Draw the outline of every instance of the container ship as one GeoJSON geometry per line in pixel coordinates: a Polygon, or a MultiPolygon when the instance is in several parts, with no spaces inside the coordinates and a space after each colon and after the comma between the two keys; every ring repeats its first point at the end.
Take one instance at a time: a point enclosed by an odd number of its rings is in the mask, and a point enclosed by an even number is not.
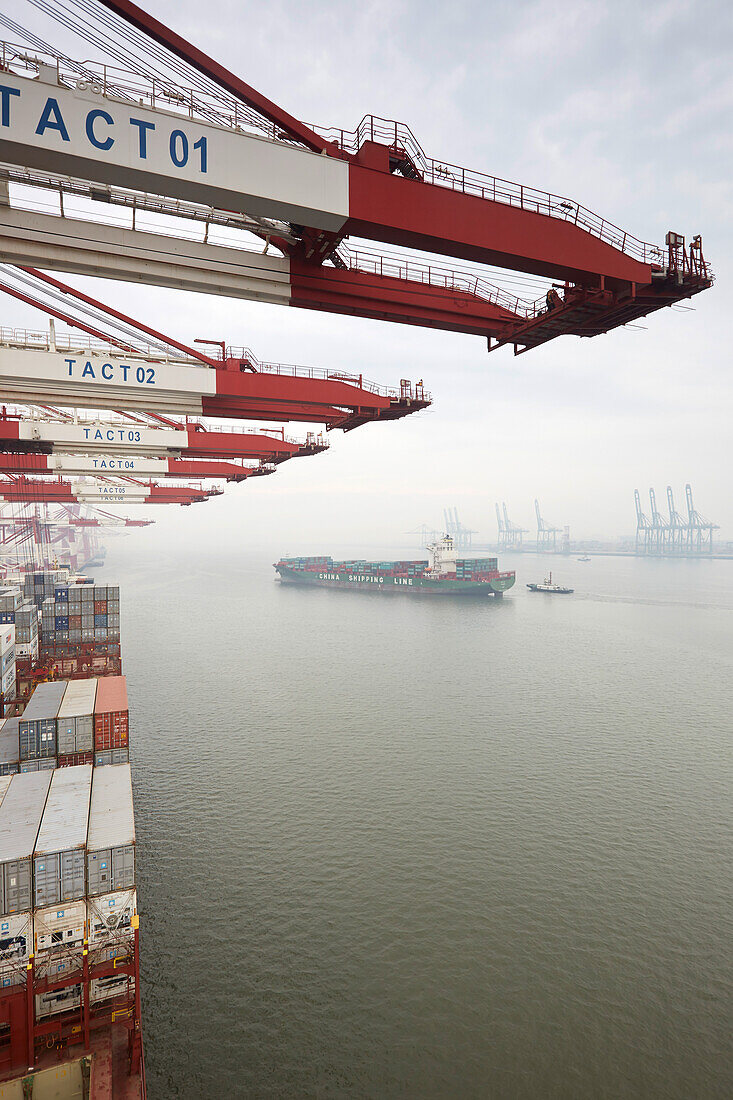
{"type": "Polygon", "coordinates": [[[129,716],[126,683],[121,664],[118,587],[97,585],[62,568],[0,579],[0,1003],[0,1097],[52,1096],[62,1100],[145,1100],[140,979],[140,939],[136,884],[137,868],[132,779],[129,761],[129,716]]]}
{"type": "Polygon", "coordinates": [[[273,565],[283,583],[394,594],[399,593],[423,596],[449,595],[453,596],[500,597],[515,584],[515,572],[499,572],[497,558],[458,558],[451,535],[447,535],[427,547],[428,560],[371,562],[365,560],[337,561],[325,556],[284,558],[273,565]]]}

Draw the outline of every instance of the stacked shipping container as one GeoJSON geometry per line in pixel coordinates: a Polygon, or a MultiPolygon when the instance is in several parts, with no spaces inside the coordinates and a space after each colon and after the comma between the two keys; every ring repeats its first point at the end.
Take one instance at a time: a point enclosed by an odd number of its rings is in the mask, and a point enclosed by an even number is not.
{"type": "Polygon", "coordinates": [[[32,601],[39,610],[46,599],[53,594],[56,586],[66,583],[70,570],[66,568],[52,570],[40,570],[24,574],[23,582],[23,594],[26,599],[32,601]]]}
{"type": "MultiPolygon", "coordinates": [[[[28,961],[33,954],[36,977],[56,983],[68,975],[71,983],[61,988],[35,994],[35,1010],[37,1019],[78,1007],[82,994],[81,976],[84,945],[88,943],[90,966],[132,956],[136,914],[134,812],[129,764],[100,770],[84,765],[43,773],[0,778],[0,988],[24,983],[28,961]]],[[[135,980],[128,974],[114,974],[90,980],[90,1004],[130,995],[135,980]]]]}
{"type": "Polygon", "coordinates": [[[15,624],[3,624],[0,628],[0,716],[4,715],[8,704],[15,699],[16,689],[15,624]]]}
{"type": "Polygon", "coordinates": [[[129,715],[126,684],[126,678],[122,676],[111,676],[98,679],[94,716],[94,740],[95,762],[97,766],[127,762],[129,754],[129,715]]]}
{"type": "Polygon", "coordinates": [[[18,770],[25,772],[86,764],[102,765],[127,763],[129,759],[129,717],[125,676],[106,677],[42,683],[37,686],[20,718],[0,725],[0,773],[18,770]],[[14,747],[11,742],[14,735],[16,739],[14,747]]]}
{"type": "Polygon", "coordinates": [[[5,987],[22,983],[25,978],[25,967],[33,948],[33,933],[32,910],[33,906],[32,863],[36,840],[42,819],[52,775],[49,771],[11,777],[6,793],[0,806],[0,939],[0,986],[5,987]]]}
{"type": "Polygon", "coordinates": [[[57,746],[59,767],[82,764],[93,763],[94,753],[94,715],[97,684],[97,679],[71,680],[65,692],[57,717],[57,746]]]}
{"type": "Polygon", "coordinates": [[[57,717],[67,685],[66,681],[42,683],[38,685],[24,711],[19,724],[19,755],[21,771],[39,770],[36,761],[46,761],[50,767],[56,767],[57,743],[57,717]]]}
{"type": "Polygon", "coordinates": [[[81,645],[91,644],[116,647],[116,654],[119,655],[120,633],[120,608],[119,587],[88,584],[58,585],[42,605],[42,649],[60,651],[81,645]]]}
{"type": "Polygon", "coordinates": [[[0,720],[0,775],[5,776],[19,772],[19,724],[20,720],[17,716],[0,720]]]}

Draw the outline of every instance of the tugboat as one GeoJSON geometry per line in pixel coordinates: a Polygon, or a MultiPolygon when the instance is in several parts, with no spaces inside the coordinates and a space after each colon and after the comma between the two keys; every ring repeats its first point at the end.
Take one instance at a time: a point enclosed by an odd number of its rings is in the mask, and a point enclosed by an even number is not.
{"type": "Polygon", "coordinates": [[[585,556],[580,557],[577,559],[579,562],[583,562],[586,563],[591,561],[591,557],[587,555],[583,555],[585,556]]]}
{"type": "Polygon", "coordinates": [[[550,572],[548,577],[546,577],[542,583],[531,583],[527,584],[527,588],[532,591],[549,593],[554,594],[572,594],[575,589],[559,585],[552,581],[552,573],[550,572]]]}

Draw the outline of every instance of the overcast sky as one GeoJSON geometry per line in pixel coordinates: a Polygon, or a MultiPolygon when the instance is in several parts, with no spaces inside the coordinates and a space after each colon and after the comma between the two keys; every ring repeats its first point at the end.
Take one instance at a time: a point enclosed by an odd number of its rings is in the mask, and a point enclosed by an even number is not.
{"type": "MultiPolygon", "coordinates": [[[[691,301],[692,311],[663,310],[632,328],[589,340],[565,337],[515,359],[508,348],[488,356],[483,339],[295,309],[98,282],[99,296],[186,341],[204,335],[251,346],[261,358],[351,370],[384,384],[424,377],[435,405],[425,414],[332,436],[330,454],[284,464],[273,477],[231,488],[226,498],[188,509],[155,510],[159,532],[269,545],[274,540],[293,552],[344,544],[389,543],[420,523],[440,524],[444,505],[456,505],[465,523],[495,538],[494,500],[506,500],[512,518],[532,528],[535,495],[549,519],[579,537],[628,534],[634,530],[633,489],[654,486],[663,497],[670,482],[681,505],[686,480],[693,484],[697,506],[733,537],[733,497],[730,490],[731,358],[729,343],[733,154],[733,36],[731,5],[688,0],[524,2],[428,3],[391,1],[366,3],[146,0],[143,6],[304,121],[353,129],[366,112],[407,122],[429,155],[571,197],[644,240],[662,243],[669,228],[690,236],[700,233],[718,285],[691,301]]],[[[24,2],[13,6],[15,17],[60,42],[56,28],[24,2]]],[[[0,301],[2,323],[39,327],[38,315],[0,301]]],[[[89,57],[89,47],[76,46],[75,57],[89,57]]]]}

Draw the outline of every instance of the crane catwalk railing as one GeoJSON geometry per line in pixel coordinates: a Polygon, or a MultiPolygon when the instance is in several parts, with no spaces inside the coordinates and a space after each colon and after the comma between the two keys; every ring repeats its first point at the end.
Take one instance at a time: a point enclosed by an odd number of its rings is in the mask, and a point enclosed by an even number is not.
{"type": "Polygon", "coordinates": [[[643,242],[585,207],[566,197],[472,170],[427,156],[409,127],[405,124],[366,114],[355,131],[330,128],[312,127],[322,136],[334,142],[345,152],[355,155],[367,140],[388,146],[396,156],[405,158],[404,163],[416,169],[419,178],[428,183],[573,223],[618,250],[651,265],[663,266],[667,254],[662,247],[643,242]]]}
{"type": "MultiPolygon", "coordinates": [[[[354,131],[311,125],[312,130],[333,144],[335,152],[341,151],[348,156],[356,155],[367,140],[390,147],[394,160],[394,168],[409,178],[574,224],[615,249],[655,268],[680,267],[687,273],[708,276],[707,266],[701,256],[686,251],[679,257],[670,256],[664,247],[642,241],[606,219],[567,197],[480,172],[428,156],[407,124],[366,114],[354,131]]],[[[202,120],[230,130],[252,133],[272,141],[297,144],[276,125],[225,92],[209,91],[182,86],[171,80],[145,76],[115,66],[87,61],[76,63],[52,53],[33,51],[12,43],[1,42],[2,66],[7,71],[25,75],[36,75],[51,67],[62,86],[202,120]]]]}
{"type": "MultiPolygon", "coordinates": [[[[413,386],[403,380],[399,388],[381,386],[358,375],[341,371],[279,363],[260,361],[248,347],[227,347],[227,360],[239,360],[253,369],[254,373],[344,382],[379,396],[397,399],[431,400],[420,381],[413,386]]],[[[57,333],[53,341],[49,332],[3,327],[0,331],[0,347],[51,352],[74,351],[78,354],[83,353],[102,355],[116,359],[120,359],[120,349],[111,345],[93,344],[88,341],[70,334],[57,333]]],[[[160,350],[141,344],[132,352],[126,352],[124,358],[140,357],[152,362],[171,362],[178,366],[202,368],[202,362],[173,354],[163,355],[160,350]]],[[[222,366],[213,369],[227,369],[220,349],[215,354],[222,366]]]]}
{"type": "Polygon", "coordinates": [[[461,292],[491,303],[528,319],[538,316],[545,304],[544,297],[532,302],[509,293],[468,270],[461,270],[406,257],[387,254],[361,246],[353,247],[340,243],[338,254],[350,270],[408,281],[443,289],[461,292]]]}

